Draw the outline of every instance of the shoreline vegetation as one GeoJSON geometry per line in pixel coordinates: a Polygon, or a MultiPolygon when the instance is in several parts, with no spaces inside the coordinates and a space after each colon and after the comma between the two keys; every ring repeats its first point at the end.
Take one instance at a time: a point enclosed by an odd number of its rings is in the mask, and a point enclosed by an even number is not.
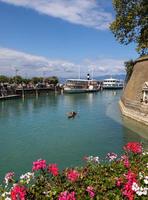
{"type": "Polygon", "coordinates": [[[57,164],[47,164],[45,160],[40,159],[34,162],[33,163],[32,170],[20,176],[19,180],[16,180],[14,172],[9,172],[5,175],[4,180],[0,188],[0,200],[49,200],[47,199],[54,200],[100,200],[98,199],[104,200],[111,199],[118,200],[125,199],[130,200],[139,199],[146,200],[148,193],[148,152],[145,152],[142,147],[142,144],[137,142],[128,142],[123,148],[123,154],[120,156],[112,152],[107,154],[105,160],[100,160],[99,156],[85,156],[84,159],[85,163],[83,167],[67,168],[60,172],[59,171],[57,164]]]}
{"type": "Polygon", "coordinates": [[[0,83],[16,84],[26,84],[33,83],[31,84],[44,83],[42,82],[46,83],[57,84],[59,81],[57,77],[56,76],[46,77],[39,77],[25,78],[21,76],[16,75],[16,76],[9,77],[4,75],[0,75],[0,83]]]}

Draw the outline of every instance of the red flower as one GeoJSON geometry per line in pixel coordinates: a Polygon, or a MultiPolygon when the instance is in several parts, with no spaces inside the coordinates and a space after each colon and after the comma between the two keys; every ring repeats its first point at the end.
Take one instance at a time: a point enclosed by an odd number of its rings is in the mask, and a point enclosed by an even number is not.
{"type": "Polygon", "coordinates": [[[125,151],[130,152],[137,154],[141,154],[142,152],[142,145],[140,143],[136,142],[130,142],[128,143],[123,147],[125,151]]]}
{"type": "Polygon", "coordinates": [[[49,171],[52,175],[57,176],[58,174],[58,169],[57,164],[50,164],[48,167],[48,173],[49,171]]]}
{"type": "Polygon", "coordinates": [[[35,171],[42,169],[45,169],[46,167],[46,160],[42,160],[40,159],[38,160],[34,162],[33,161],[33,165],[32,170],[35,171]]]}
{"type": "Polygon", "coordinates": [[[25,200],[26,192],[26,190],[24,186],[15,185],[12,189],[11,192],[11,199],[14,200],[25,200]]]}
{"type": "Polygon", "coordinates": [[[74,170],[69,170],[67,174],[67,178],[71,181],[74,182],[79,178],[79,174],[78,171],[74,170]]]}

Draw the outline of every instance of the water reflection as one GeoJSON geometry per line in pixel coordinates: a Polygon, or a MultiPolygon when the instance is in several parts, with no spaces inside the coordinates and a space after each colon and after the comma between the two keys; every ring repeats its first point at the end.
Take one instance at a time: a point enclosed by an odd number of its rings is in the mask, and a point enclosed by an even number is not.
{"type": "Polygon", "coordinates": [[[145,124],[139,123],[139,122],[125,116],[122,116],[122,121],[124,126],[128,128],[128,129],[133,131],[134,133],[138,133],[138,135],[139,135],[143,138],[148,139],[148,126],[144,125],[145,124]]]}
{"type": "Polygon", "coordinates": [[[20,99],[10,100],[4,101],[0,101],[0,118],[6,117],[8,118],[12,118],[10,117],[21,115],[25,113],[23,112],[28,112],[30,113],[37,109],[40,109],[51,106],[51,107],[54,106],[55,108],[58,103],[59,97],[58,99],[57,94],[53,93],[51,93],[50,95],[50,99],[48,95],[44,96],[41,96],[37,98],[35,97],[28,97],[20,99]]]}
{"type": "Polygon", "coordinates": [[[124,142],[125,144],[129,142],[133,142],[134,141],[142,143],[145,150],[148,150],[148,142],[145,138],[141,137],[138,133],[137,135],[137,131],[135,128],[135,131],[131,131],[131,129],[130,129],[125,126],[123,126],[124,138],[124,142]]]}
{"type": "Polygon", "coordinates": [[[1,156],[0,165],[1,167],[0,176],[10,169],[21,172],[30,169],[32,161],[33,161],[39,158],[45,158],[49,162],[53,162],[58,163],[61,168],[78,164],[82,164],[82,157],[85,155],[99,155],[103,157],[109,152],[113,151],[121,154],[123,144],[129,141],[142,141],[146,146],[147,142],[147,138],[142,136],[143,131],[147,132],[141,128],[139,132],[139,125],[132,124],[135,129],[132,129],[122,117],[118,106],[118,102],[122,91],[117,91],[116,95],[111,91],[103,91],[103,92],[83,94],[67,94],[61,95],[53,93],[36,98],[34,97],[28,97],[23,100],[22,99],[0,102],[0,148],[1,156]],[[74,120],[67,119],[66,113],[73,110],[79,113],[74,120]]]}

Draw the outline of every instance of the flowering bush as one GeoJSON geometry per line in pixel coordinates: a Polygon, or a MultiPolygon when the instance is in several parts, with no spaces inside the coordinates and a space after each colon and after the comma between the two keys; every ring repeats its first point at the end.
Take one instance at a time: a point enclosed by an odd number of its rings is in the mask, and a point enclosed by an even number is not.
{"type": "Polygon", "coordinates": [[[140,143],[136,142],[131,142],[127,143],[124,147],[124,150],[130,152],[134,153],[135,154],[141,154],[142,152],[142,147],[140,143]]]}
{"type": "Polygon", "coordinates": [[[148,153],[143,151],[141,143],[134,142],[128,144],[123,147],[124,151],[125,151],[121,157],[114,153],[108,153],[104,161],[100,161],[99,157],[88,156],[87,158],[85,155],[85,165],[82,167],[70,169],[65,169],[60,173],[57,164],[51,164],[47,165],[45,160],[38,160],[33,163],[32,172],[28,172],[20,176],[19,180],[15,180],[15,175],[13,172],[9,172],[4,176],[4,181],[0,187],[0,200],[69,200],[120,200],[124,199],[131,200],[135,200],[139,199],[144,200],[148,199],[148,153]]]}

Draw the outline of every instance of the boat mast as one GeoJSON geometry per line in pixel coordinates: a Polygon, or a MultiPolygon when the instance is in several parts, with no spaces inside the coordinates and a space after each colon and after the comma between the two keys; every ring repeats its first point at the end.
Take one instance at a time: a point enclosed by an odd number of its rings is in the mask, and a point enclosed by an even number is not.
{"type": "Polygon", "coordinates": [[[92,79],[93,81],[94,72],[94,68],[92,66],[92,79]]]}
{"type": "Polygon", "coordinates": [[[80,80],[80,65],[78,68],[78,77],[80,80]]]}

